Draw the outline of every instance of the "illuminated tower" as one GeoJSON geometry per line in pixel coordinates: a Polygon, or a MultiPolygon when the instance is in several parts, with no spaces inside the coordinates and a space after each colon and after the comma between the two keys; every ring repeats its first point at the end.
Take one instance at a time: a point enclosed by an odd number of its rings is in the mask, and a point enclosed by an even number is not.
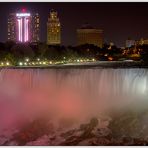
{"type": "Polygon", "coordinates": [[[16,41],[16,14],[14,13],[10,13],[8,20],[8,40],[15,41],[16,41]]]}
{"type": "Polygon", "coordinates": [[[30,26],[31,21],[31,17],[30,13],[16,13],[16,22],[17,20],[16,26],[17,30],[16,28],[16,38],[17,36],[16,40],[19,42],[26,42],[30,41],[31,33],[30,35],[31,28],[31,24],[30,26]]]}
{"type": "Polygon", "coordinates": [[[57,45],[61,43],[61,27],[59,19],[57,15],[57,12],[53,10],[51,10],[50,13],[47,24],[47,44],[50,45],[57,45]]]}
{"type": "Polygon", "coordinates": [[[31,21],[31,25],[32,29],[31,27],[32,32],[31,30],[32,34],[31,32],[32,38],[31,36],[32,40],[30,41],[34,42],[38,42],[40,40],[39,36],[40,30],[40,18],[38,13],[36,13],[32,15],[31,21]]]}
{"type": "Polygon", "coordinates": [[[32,14],[30,12],[26,12],[26,9],[22,9],[22,10],[16,13],[12,13],[9,15],[8,22],[8,40],[12,40],[18,42],[38,42],[39,40],[39,27],[40,27],[39,23],[40,23],[39,19],[39,15],[38,13],[32,14]]]}

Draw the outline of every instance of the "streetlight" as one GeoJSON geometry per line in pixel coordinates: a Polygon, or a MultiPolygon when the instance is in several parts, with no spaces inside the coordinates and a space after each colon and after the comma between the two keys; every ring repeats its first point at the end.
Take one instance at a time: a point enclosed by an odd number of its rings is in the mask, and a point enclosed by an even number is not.
{"type": "Polygon", "coordinates": [[[9,62],[6,62],[6,65],[9,66],[10,65],[9,62]]]}
{"type": "Polygon", "coordinates": [[[27,64],[25,61],[24,65],[28,65],[27,64]]]}
{"type": "Polygon", "coordinates": [[[19,65],[22,66],[24,64],[21,62],[19,62],[19,65]]]}
{"type": "Polygon", "coordinates": [[[40,61],[39,57],[38,59],[37,57],[37,61],[40,61]]]}
{"type": "Polygon", "coordinates": [[[25,61],[28,62],[29,62],[29,58],[26,58],[25,61]]]}

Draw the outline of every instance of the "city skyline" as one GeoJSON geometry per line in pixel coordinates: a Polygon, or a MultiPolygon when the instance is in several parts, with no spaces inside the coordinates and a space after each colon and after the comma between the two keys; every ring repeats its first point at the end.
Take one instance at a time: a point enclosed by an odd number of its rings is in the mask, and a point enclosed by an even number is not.
{"type": "Polygon", "coordinates": [[[76,35],[76,29],[80,28],[81,25],[87,22],[96,28],[104,30],[104,36],[105,42],[114,42],[118,46],[125,46],[125,41],[129,36],[133,39],[147,38],[148,31],[147,28],[148,22],[146,19],[148,13],[146,10],[148,5],[145,3],[22,3],[0,3],[0,11],[4,13],[0,14],[1,23],[0,24],[1,31],[0,38],[1,43],[7,41],[7,18],[9,13],[13,12],[19,8],[25,8],[32,12],[38,12],[41,17],[41,41],[46,42],[46,25],[49,13],[51,9],[57,10],[60,19],[62,31],[61,30],[62,36],[62,44],[67,45],[76,45],[77,40],[76,35]]]}

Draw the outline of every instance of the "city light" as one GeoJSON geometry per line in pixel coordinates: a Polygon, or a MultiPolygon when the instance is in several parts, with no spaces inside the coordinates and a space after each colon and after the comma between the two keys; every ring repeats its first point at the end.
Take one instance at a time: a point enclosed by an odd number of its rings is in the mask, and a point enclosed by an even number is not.
{"type": "Polygon", "coordinates": [[[27,64],[25,61],[24,65],[28,65],[27,64]]]}
{"type": "Polygon", "coordinates": [[[22,41],[22,18],[20,19],[18,19],[18,39],[21,43],[22,41]]]}
{"type": "Polygon", "coordinates": [[[20,19],[18,19],[18,23],[19,33],[19,41],[21,41],[21,36],[20,31],[21,33],[20,26],[20,19]]]}
{"type": "Polygon", "coordinates": [[[28,18],[30,15],[30,13],[17,13],[16,16],[17,16],[18,26],[18,41],[23,42],[27,42],[29,39],[29,22],[28,18]]]}
{"type": "Polygon", "coordinates": [[[10,65],[9,62],[6,62],[6,65],[9,66],[10,65]]]}
{"type": "Polygon", "coordinates": [[[19,62],[19,65],[22,66],[24,64],[21,62],[19,62]]]}
{"type": "Polygon", "coordinates": [[[22,37],[23,39],[22,34],[23,34],[22,27],[22,19],[21,17],[20,26],[20,40],[22,43],[22,37]]]}
{"type": "Polygon", "coordinates": [[[30,16],[30,13],[17,13],[16,15],[17,17],[21,17],[30,16]]]}
{"type": "Polygon", "coordinates": [[[26,21],[26,33],[25,31],[26,35],[26,40],[27,42],[29,38],[28,35],[28,30],[29,32],[28,27],[28,18],[26,21]]]}
{"type": "Polygon", "coordinates": [[[29,58],[26,58],[25,61],[28,62],[29,62],[29,58]]]}

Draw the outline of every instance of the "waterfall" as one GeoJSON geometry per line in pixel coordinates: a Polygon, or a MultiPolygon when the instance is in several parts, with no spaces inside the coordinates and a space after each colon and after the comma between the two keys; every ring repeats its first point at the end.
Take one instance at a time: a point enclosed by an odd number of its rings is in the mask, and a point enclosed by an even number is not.
{"type": "Polygon", "coordinates": [[[109,68],[105,69],[101,68],[96,68],[92,69],[1,69],[0,74],[0,119],[1,117],[0,125],[6,125],[6,120],[9,125],[9,119],[12,114],[15,121],[19,117],[24,120],[26,120],[29,118],[35,118],[42,115],[50,116],[54,117],[67,116],[80,118],[86,115],[98,114],[102,111],[107,109],[110,107],[114,108],[121,107],[138,99],[147,99],[148,91],[148,69],[140,69],[136,68],[126,69],[115,69],[109,68]]]}

